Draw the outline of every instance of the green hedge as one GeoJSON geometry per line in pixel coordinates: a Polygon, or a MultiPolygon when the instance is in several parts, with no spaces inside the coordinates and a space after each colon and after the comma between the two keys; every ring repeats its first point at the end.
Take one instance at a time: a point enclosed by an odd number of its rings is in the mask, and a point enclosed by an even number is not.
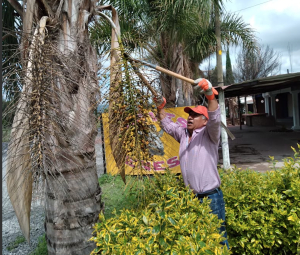
{"type": "Polygon", "coordinates": [[[110,254],[236,254],[240,255],[263,254],[277,255],[300,254],[300,161],[299,152],[294,150],[295,154],[294,158],[286,158],[284,165],[281,169],[263,173],[247,170],[236,169],[232,171],[220,171],[226,207],[226,227],[228,234],[228,239],[231,250],[224,249],[219,243],[223,238],[217,233],[220,222],[215,215],[210,214],[209,203],[206,199],[202,206],[192,193],[185,188],[182,179],[172,174],[158,175],[152,181],[145,181],[142,189],[146,195],[141,201],[140,208],[133,210],[124,210],[114,217],[106,220],[104,215],[100,215],[100,222],[95,227],[95,236],[90,239],[98,244],[93,253],[110,254]]]}
{"type": "Polygon", "coordinates": [[[295,158],[286,158],[284,162],[284,167],[278,170],[263,173],[247,170],[243,170],[237,169],[230,172],[221,172],[222,188],[226,205],[226,219],[229,244],[232,250],[233,254],[272,254],[276,255],[285,254],[297,254],[297,248],[300,255],[300,241],[300,162],[299,153],[294,150],[295,154],[295,158]]]}
{"type": "Polygon", "coordinates": [[[92,254],[175,254],[230,254],[230,252],[219,243],[225,239],[218,232],[221,222],[215,215],[209,213],[210,211],[209,204],[207,200],[200,205],[198,200],[188,189],[183,186],[183,182],[181,178],[177,179],[175,175],[168,173],[169,174],[155,176],[152,184],[148,181],[145,186],[145,193],[147,195],[144,199],[140,209],[134,210],[124,210],[113,218],[107,219],[101,213],[100,218],[100,223],[96,224],[95,229],[96,236],[90,239],[96,243],[97,247],[92,254]],[[142,209],[145,204],[146,208],[142,209]]]}

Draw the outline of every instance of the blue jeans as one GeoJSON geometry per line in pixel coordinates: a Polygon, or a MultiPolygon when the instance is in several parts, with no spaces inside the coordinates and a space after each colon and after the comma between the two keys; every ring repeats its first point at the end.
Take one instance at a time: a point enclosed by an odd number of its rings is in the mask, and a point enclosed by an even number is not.
{"type": "MultiPolygon", "coordinates": [[[[209,197],[207,198],[211,200],[210,207],[212,211],[211,213],[215,214],[219,217],[218,218],[223,220],[223,222],[220,228],[219,229],[220,235],[221,233],[221,232],[225,231],[223,235],[226,239],[225,241],[221,242],[221,244],[226,245],[229,250],[229,244],[227,240],[227,236],[225,220],[225,203],[223,197],[223,192],[219,189],[218,188],[218,192],[214,194],[206,196],[209,197]]],[[[203,202],[203,198],[198,198],[201,204],[203,202]]]]}

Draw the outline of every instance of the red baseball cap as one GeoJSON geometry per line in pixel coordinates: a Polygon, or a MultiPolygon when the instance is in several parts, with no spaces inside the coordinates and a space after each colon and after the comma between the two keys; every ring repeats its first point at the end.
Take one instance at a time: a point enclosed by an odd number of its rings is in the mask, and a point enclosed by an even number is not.
{"type": "Polygon", "coordinates": [[[209,119],[208,114],[207,108],[204,106],[199,105],[193,108],[189,107],[185,107],[184,110],[187,114],[188,113],[191,111],[195,112],[196,113],[202,114],[208,119],[209,119]]]}

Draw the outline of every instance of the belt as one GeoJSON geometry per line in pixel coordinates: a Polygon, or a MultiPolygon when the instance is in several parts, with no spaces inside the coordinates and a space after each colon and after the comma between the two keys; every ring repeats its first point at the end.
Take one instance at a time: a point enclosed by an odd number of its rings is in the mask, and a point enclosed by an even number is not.
{"type": "Polygon", "coordinates": [[[216,188],[216,189],[209,191],[205,193],[197,193],[196,196],[198,198],[203,198],[209,195],[211,195],[219,192],[220,191],[222,190],[220,188],[216,188]]]}

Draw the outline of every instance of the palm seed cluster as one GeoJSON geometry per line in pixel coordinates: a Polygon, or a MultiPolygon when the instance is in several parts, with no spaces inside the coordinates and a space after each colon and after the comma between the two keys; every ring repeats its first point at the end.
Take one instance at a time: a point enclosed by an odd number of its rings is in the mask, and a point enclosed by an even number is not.
{"type": "Polygon", "coordinates": [[[110,118],[109,124],[110,128],[115,125],[118,130],[118,144],[115,148],[120,148],[120,155],[124,160],[129,159],[134,166],[135,173],[138,174],[148,162],[153,160],[153,156],[150,152],[150,147],[154,146],[153,141],[154,141],[153,137],[157,132],[149,115],[150,111],[156,114],[156,107],[152,103],[152,94],[147,88],[139,79],[135,74],[133,67],[124,60],[121,66],[122,74],[122,78],[118,85],[111,89],[111,94],[118,95],[114,97],[114,100],[111,100],[113,113],[110,118]]]}

